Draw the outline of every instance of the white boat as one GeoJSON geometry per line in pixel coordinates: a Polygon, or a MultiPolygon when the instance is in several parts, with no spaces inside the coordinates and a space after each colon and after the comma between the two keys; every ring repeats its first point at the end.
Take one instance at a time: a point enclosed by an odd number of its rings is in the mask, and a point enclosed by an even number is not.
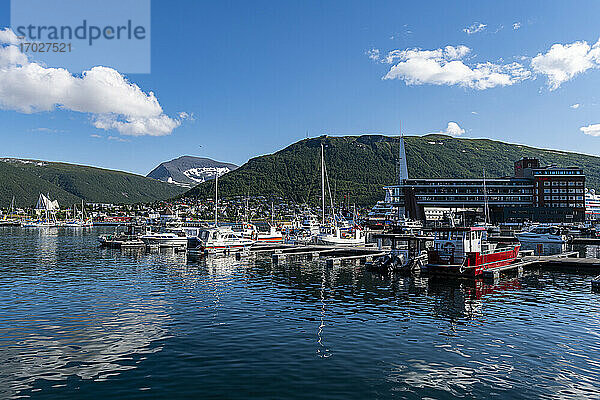
{"type": "Polygon", "coordinates": [[[235,231],[229,227],[218,227],[208,228],[200,231],[198,237],[196,238],[197,242],[195,247],[189,249],[188,252],[192,255],[196,255],[208,253],[239,251],[251,246],[255,243],[255,240],[243,237],[240,233],[235,231]]]}
{"type": "MultiPolygon", "coordinates": [[[[65,222],[60,225],[63,227],[80,228],[84,228],[93,227],[93,222],[90,218],[86,218],[84,201],[82,200],[81,206],[82,210],[80,219],[76,219],[71,220],[65,222]]],[[[77,215],[77,209],[75,205],[73,207],[73,214],[75,219],[77,215]]]]}
{"type": "Polygon", "coordinates": [[[515,237],[521,242],[530,243],[565,243],[567,240],[567,236],[562,233],[560,228],[555,226],[532,226],[528,231],[524,231],[515,233],[515,237]]]}
{"type": "Polygon", "coordinates": [[[320,229],[320,225],[317,217],[313,214],[306,214],[303,218],[301,224],[301,229],[306,231],[314,235],[318,234],[320,229]]]}
{"type": "Polygon", "coordinates": [[[284,237],[282,233],[277,228],[273,226],[269,226],[269,231],[267,232],[257,231],[256,241],[259,243],[284,243],[284,237]]]}
{"type": "Polygon", "coordinates": [[[191,256],[203,255],[207,253],[213,253],[222,252],[226,253],[232,251],[239,251],[254,244],[254,240],[244,237],[242,233],[236,232],[230,227],[222,227],[218,226],[218,173],[215,178],[215,218],[213,227],[205,229],[200,229],[197,236],[188,238],[191,245],[188,247],[188,254],[191,256]]]}
{"type": "Polygon", "coordinates": [[[180,229],[166,229],[159,232],[148,232],[140,237],[143,243],[149,246],[155,246],[160,248],[162,247],[186,249],[188,243],[188,239],[185,232],[180,229]]]}
{"type": "Polygon", "coordinates": [[[35,220],[33,221],[27,221],[22,223],[21,226],[25,228],[53,228],[59,226],[56,222],[44,220],[35,220]]]}
{"type": "Polygon", "coordinates": [[[341,246],[353,246],[364,245],[366,241],[366,236],[363,229],[356,224],[352,225],[347,222],[343,223],[336,217],[331,192],[328,181],[324,157],[324,147],[321,143],[321,166],[322,200],[322,217],[323,225],[320,227],[319,232],[316,236],[316,242],[321,244],[341,246]],[[325,187],[326,181],[329,192],[329,196],[331,205],[332,219],[332,224],[326,224],[325,211],[325,187]]]}
{"type": "Polygon", "coordinates": [[[333,226],[322,226],[320,232],[317,236],[317,241],[319,244],[343,246],[357,246],[365,244],[365,232],[359,226],[349,230],[340,229],[338,226],[333,225],[333,226]]]}

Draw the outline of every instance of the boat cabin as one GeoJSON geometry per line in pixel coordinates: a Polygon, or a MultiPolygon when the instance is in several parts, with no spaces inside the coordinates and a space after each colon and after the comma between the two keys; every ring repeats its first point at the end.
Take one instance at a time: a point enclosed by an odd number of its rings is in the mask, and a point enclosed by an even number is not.
{"type": "Polygon", "coordinates": [[[450,227],[448,228],[438,228],[433,231],[434,235],[434,244],[430,254],[430,259],[437,263],[448,264],[463,264],[469,252],[470,253],[481,253],[489,250],[490,244],[484,242],[487,236],[486,228],[482,227],[450,227]]]}

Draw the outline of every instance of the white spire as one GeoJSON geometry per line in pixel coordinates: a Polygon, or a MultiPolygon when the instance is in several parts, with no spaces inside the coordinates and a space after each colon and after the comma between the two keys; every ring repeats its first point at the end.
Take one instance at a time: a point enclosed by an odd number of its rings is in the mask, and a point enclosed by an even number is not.
{"type": "Polygon", "coordinates": [[[400,128],[400,139],[398,169],[398,184],[402,184],[402,181],[408,179],[408,170],[406,156],[404,141],[403,134],[400,128]]]}

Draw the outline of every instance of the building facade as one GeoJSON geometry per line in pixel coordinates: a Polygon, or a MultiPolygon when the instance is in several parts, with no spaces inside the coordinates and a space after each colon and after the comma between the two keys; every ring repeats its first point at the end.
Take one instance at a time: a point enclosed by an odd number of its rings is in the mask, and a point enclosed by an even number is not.
{"type": "Polygon", "coordinates": [[[582,169],[577,167],[564,168],[553,166],[541,167],[539,160],[532,158],[524,158],[514,163],[514,176],[502,178],[472,179],[405,179],[398,185],[386,187],[386,197],[397,210],[410,218],[425,219],[425,208],[431,207],[440,208],[477,208],[488,214],[493,222],[521,222],[526,220],[540,222],[576,222],[585,220],[585,176],[582,169]]]}

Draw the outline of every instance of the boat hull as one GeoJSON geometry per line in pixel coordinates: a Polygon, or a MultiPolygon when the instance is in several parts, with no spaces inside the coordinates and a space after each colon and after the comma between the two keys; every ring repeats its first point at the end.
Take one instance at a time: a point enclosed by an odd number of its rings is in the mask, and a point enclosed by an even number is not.
{"type": "Polygon", "coordinates": [[[426,265],[427,272],[431,274],[439,274],[472,277],[476,277],[480,275],[485,271],[493,268],[505,266],[511,264],[517,259],[521,245],[519,245],[509,247],[504,250],[481,254],[482,253],[468,253],[464,263],[460,264],[449,264],[437,263],[436,255],[430,256],[430,263],[426,265]]]}

